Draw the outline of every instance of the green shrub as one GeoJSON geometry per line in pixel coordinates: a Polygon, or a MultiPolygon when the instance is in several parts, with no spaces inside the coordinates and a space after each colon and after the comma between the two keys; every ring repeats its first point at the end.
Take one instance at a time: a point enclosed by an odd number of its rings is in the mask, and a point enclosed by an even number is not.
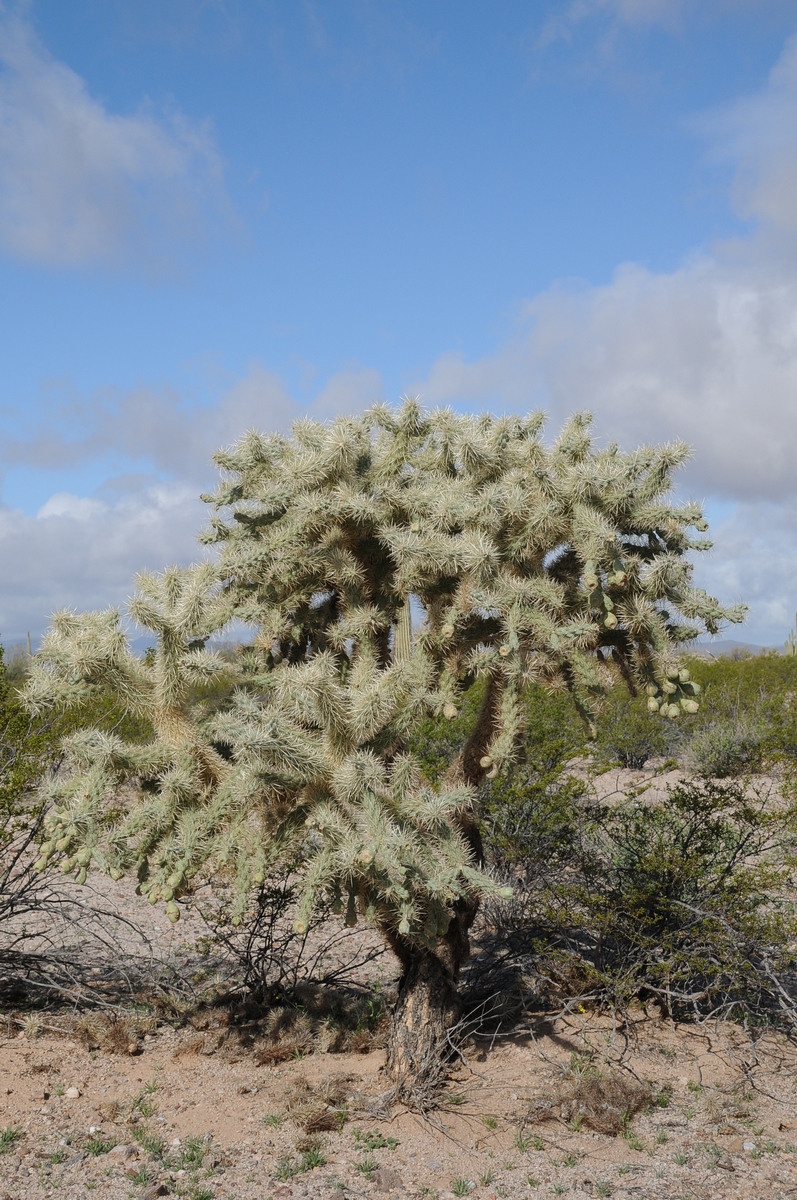
{"type": "Polygon", "coordinates": [[[560,838],[554,855],[537,818],[517,830],[517,863],[523,862],[519,843],[525,843],[527,870],[523,879],[516,878],[516,899],[506,908],[507,934],[503,947],[534,961],[536,971],[568,994],[590,995],[596,1002],[623,1008],[635,997],[656,998],[669,1013],[683,1016],[710,1013],[766,1021],[797,1020],[797,963],[791,948],[797,938],[797,919],[792,908],[796,813],[763,794],[754,796],[739,780],[722,784],[705,779],[673,786],[659,802],[635,795],[616,805],[591,806],[560,793],[548,801],[564,825],[568,818],[574,827],[570,840],[560,838]]]}
{"type": "Polygon", "coordinates": [[[649,713],[645,696],[632,697],[624,688],[617,687],[608,697],[604,708],[597,720],[594,750],[600,765],[618,764],[625,768],[642,769],[648,760],[654,757],[670,758],[676,755],[684,738],[684,725],[689,725],[694,718],[686,717],[677,722],[649,713]]]}

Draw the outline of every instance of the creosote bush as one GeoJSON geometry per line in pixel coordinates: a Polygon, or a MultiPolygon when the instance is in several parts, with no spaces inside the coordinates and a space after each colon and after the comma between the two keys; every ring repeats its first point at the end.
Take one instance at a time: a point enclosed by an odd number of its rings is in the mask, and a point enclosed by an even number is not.
{"type": "MultiPolygon", "coordinates": [[[[516,895],[505,916],[504,942],[520,960],[527,955],[543,985],[562,996],[577,995],[624,1010],[633,999],[655,999],[668,1014],[681,1018],[715,1016],[797,1026],[797,922],[792,901],[797,827],[795,810],[743,780],[721,783],[703,779],[671,786],[663,798],[651,799],[642,794],[603,807],[572,795],[564,788],[540,798],[524,832],[516,826],[513,862],[502,861],[513,868],[516,895]],[[547,831],[552,828],[560,833],[553,840],[547,831]]],[[[498,936],[492,953],[500,954],[498,936]]]]}

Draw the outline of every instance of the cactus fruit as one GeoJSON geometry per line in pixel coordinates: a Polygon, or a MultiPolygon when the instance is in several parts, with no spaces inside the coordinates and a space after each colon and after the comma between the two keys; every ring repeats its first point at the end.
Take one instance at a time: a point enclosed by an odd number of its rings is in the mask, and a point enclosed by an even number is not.
{"type": "Polygon", "coordinates": [[[33,866],[33,870],[38,874],[42,873],[46,868],[48,864],[48,858],[42,857],[35,862],[33,866]]]}
{"type": "Polygon", "coordinates": [[[646,693],[648,697],[653,698],[657,697],[659,694],[659,689],[657,685],[653,684],[648,684],[646,687],[646,693]]]}
{"type": "Polygon", "coordinates": [[[444,637],[448,639],[452,637],[454,633],[454,628],[453,624],[449,623],[445,623],[442,627],[441,631],[444,637]]]}
{"type": "Polygon", "coordinates": [[[443,715],[450,720],[454,720],[458,715],[458,710],[455,704],[449,701],[445,703],[443,710],[443,715]]]}
{"type": "Polygon", "coordinates": [[[676,693],[678,689],[676,684],[668,680],[662,686],[662,691],[668,695],[672,695],[676,693]]]}
{"type": "Polygon", "coordinates": [[[659,701],[653,697],[650,697],[647,702],[647,707],[649,712],[653,713],[657,713],[659,710],[659,701]]]}
{"type": "Polygon", "coordinates": [[[408,936],[411,931],[411,927],[409,922],[406,918],[402,918],[399,923],[398,930],[399,934],[403,936],[408,936]]]}
{"type": "Polygon", "coordinates": [[[609,612],[603,621],[604,627],[610,630],[614,629],[618,625],[618,620],[613,612],[609,612]]]}
{"type": "Polygon", "coordinates": [[[584,575],[583,579],[584,585],[587,591],[591,592],[597,589],[599,582],[597,575],[590,573],[584,575]]]}
{"type": "Polygon", "coordinates": [[[667,715],[670,719],[674,719],[678,718],[680,714],[680,710],[677,704],[670,704],[667,709],[667,715]]]}
{"type": "Polygon", "coordinates": [[[487,754],[482,756],[480,760],[480,766],[485,769],[489,768],[493,762],[492,757],[487,754]]]}
{"type": "Polygon", "coordinates": [[[180,909],[178,904],[172,900],[166,905],[166,913],[167,917],[171,923],[177,923],[180,919],[180,909]]]}
{"type": "Polygon", "coordinates": [[[70,857],[65,857],[60,864],[60,869],[63,874],[71,873],[75,866],[75,860],[70,857]]]}
{"type": "Polygon", "coordinates": [[[706,532],[709,528],[709,524],[703,517],[694,522],[694,528],[700,532],[706,532]]]}
{"type": "Polygon", "coordinates": [[[678,676],[679,682],[683,684],[690,682],[691,676],[689,670],[685,668],[683,668],[679,671],[678,676]]]}
{"type": "Polygon", "coordinates": [[[87,876],[87,872],[85,867],[81,867],[77,874],[76,879],[77,884],[81,885],[85,884],[87,876]]]}
{"type": "Polygon", "coordinates": [[[670,681],[676,682],[679,680],[680,672],[678,668],[671,668],[667,670],[667,679],[670,681]]]}
{"type": "Polygon", "coordinates": [[[506,645],[502,645],[499,649],[499,655],[502,657],[507,657],[510,652],[510,648],[506,645]]]}
{"type": "Polygon", "coordinates": [[[692,699],[687,699],[685,698],[680,701],[683,711],[690,714],[696,714],[699,710],[699,706],[698,702],[692,699]]]}

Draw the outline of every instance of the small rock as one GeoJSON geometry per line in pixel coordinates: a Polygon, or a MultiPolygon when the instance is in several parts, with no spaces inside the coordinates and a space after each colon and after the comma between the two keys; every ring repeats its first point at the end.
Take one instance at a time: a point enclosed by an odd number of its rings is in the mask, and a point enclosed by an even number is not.
{"type": "Polygon", "coordinates": [[[134,1056],[140,1053],[140,1048],[138,1044],[134,1042],[130,1042],[127,1046],[127,1052],[129,1056],[134,1056]]]}
{"type": "Polygon", "coordinates": [[[291,1196],[291,1188],[286,1185],[281,1185],[273,1189],[273,1196],[281,1198],[291,1196]]]}
{"type": "Polygon", "coordinates": [[[402,1187],[402,1178],[398,1171],[390,1168],[381,1167],[374,1172],[373,1179],[373,1183],[376,1190],[382,1192],[389,1192],[402,1187]]]}
{"type": "Polygon", "coordinates": [[[67,1099],[75,1099],[80,1098],[81,1092],[79,1088],[75,1086],[70,1086],[72,1087],[67,1088],[64,1094],[67,1099]]]}
{"type": "Polygon", "coordinates": [[[51,1107],[45,1105],[39,1110],[41,1115],[50,1115],[53,1111],[51,1107]]]}
{"type": "Polygon", "coordinates": [[[117,1161],[124,1162],[136,1157],[137,1153],[136,1147],[131,1144],[120,1144],[112,1148],[109,1152],[108,1157],[117,1161]]]}
{"type": "Polygon", "coordinates": [[[432,1159],[425,1160],[426,1167],[431,1170],[436,1171],[440,1171],[442,1168],[442,1164],[436,1160],[432,1159]]]}
{"type": "Polygon", "coordinates": [[[742,1147],[744,1151],[753,1152],[756,1148],[756,1142],[749,1140],[745,1140],[742,1147]]]}
{"type": "Polygon", "coordinates": [[[181,1141],[179,1137],[177,1137],[172,1140],[171,1145],[174,1147],[180,1147],[181,1145],[181,1141]]]}
{"type": "Polygon", "coordinates": [[[160,1182],[155,1182],[146,1189],[143,1194],[143,1200],[155,1200],[159,1197],[168,1195],[170,1190],[167,1184],[160,1182]]]}

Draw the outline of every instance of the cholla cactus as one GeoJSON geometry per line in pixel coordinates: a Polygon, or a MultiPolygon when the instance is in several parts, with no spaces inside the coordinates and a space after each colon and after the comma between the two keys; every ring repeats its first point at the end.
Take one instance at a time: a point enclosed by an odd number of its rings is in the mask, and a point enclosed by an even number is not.
{"type": "Polygon", "coordinates": [[[296,864],[304,879],[296,931],[306,931],[319,895],[330,896],[351,923],[362,913],[382,931],[405,965],[389,1063],[396,1080],[413,1077],[433,1046],[441,1053],[455,1005],[455,981],[481,895],[497,889],[482,868],[474,788],[513,758],[523,727],[523,688],[531,681],[569,689],[587,719],[613,683],[647,689],[651,707],[670,716],[695,710],[697,689],[679,663],[680,648],[700,632],[742,617],[691,586],[687,551],[708,549],[700,507],[669,502],[672,473],[688,453],[682,444],[626,453],[592,446],[588,416],[574,417],[551,447],[542,441],[542,418],[464,417],[447,410],[427,413],[411,401],[396,412],[383,407],[327,425],[299,421],[291,438],[251,434],[217,457],[224,479],[210,501],[218,511],[204,540],[220,547],[219,566],[144,578],[130,613],[159,639],[152,663],[132,656],[114,614],[59,615],[38,657],[28,695],[32,704],[73,700],[83,689],[110,684],[135,710],[152,716],[156,737],[144,748],[89,731],[69,743],[73,771],[55,786],[54,826],[41,858],[62,854],[81,879],[90,860],[114,872],[136,865],[143,892],[171,906],[199,867],[214,862],[233,880],[238,917],[277,853],[296,864]],[[486,678],[484,705],[463,752],[437,791],[423,784],[411,753],[413,730],[428,713],[456,716],[463,690],[479,676],[486,678]],[[216,716],[198,715],[189,702],[191,682],[226,668],[203,645],[232,615],[258,627],[230,707],[216,716]]]}

